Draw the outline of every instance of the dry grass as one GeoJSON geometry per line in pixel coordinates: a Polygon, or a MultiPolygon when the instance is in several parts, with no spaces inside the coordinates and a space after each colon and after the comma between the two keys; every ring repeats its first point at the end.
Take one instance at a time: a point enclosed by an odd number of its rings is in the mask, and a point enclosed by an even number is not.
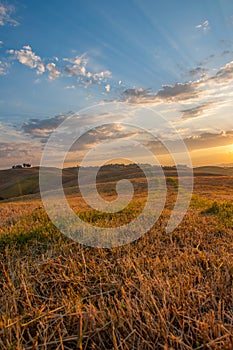
{"type": "MultiPolygon", "coordinates": [[[[30,209],[27,202],[12,204],[2,204],[0,212],[5,219],[6,213],[17,218],[9,222],[5,221],[1,229],[0,246],[1,261],[0,276],[0,306],[0,349],[115,349],[127,350],[140,349],[233,349],[233,250],[230,208],[228,217],[222,215],[222,206],[200,197],[201,191],[194,198],[192,204],[181,225],[171,234],[165,234],[165,228],[176,189],[170,193],[166,207],[160,219],[151,231],[130,245],[109,250],[104,249],[84,247],[62,236],[51,223],[39,202],[30,202],[30,209]]],[[[136,209],[138,197],[134,203],[136,209]]]]}

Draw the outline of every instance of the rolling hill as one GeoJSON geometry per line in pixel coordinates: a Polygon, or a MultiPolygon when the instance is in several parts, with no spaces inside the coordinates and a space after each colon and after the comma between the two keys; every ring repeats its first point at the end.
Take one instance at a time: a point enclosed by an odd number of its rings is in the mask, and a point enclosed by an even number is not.
{"type": "MultiPolygon", "coordinates": [[[[39,196],[39,167],[32,167],[34,168],[18,169],[8,169],[0,171],[0,200],[2,201],[17,197],[30,195],[39,196]]],[[[118,167],[113,165],[111,166],[102,167],[97,179],[97,183],[113,183],[120,179],[125,178],[132,179],[145,177],[144,175],[138,166],[124,166],[118,167]]],[[[194,168],[194,176],[233,176],[233,167],[205,166],[194,168]]],[[[67,168],[63,169],[62,176],[63,185],[65,189],[77,188],[77,167],[72,168],[67,168]]],[[[45,172],[49,178],[53,180],[55,176],[59,176],[59,169],[50,167],[45,169],[45,172]]],[[[176,177],[177,173],[175,168],[164,167],[164,172],[166,176],[176,177]]],[[[49,189],[53,189],[53,182],[52,180],[49,189]]],[[[184,168],[181,174],[185,176],[186,172],[184,168]]]]}

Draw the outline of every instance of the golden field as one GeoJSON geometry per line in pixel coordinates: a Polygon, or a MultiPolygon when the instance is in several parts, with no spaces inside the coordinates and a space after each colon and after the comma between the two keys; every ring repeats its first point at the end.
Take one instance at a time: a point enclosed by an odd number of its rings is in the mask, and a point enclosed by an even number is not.
{"type": "MultiPolygon", "coordinates": [[[[126,246],[109,249],[85,247],[65,237],[54,227],[43,208],[36,186],[34,169],[32,170],[34,193],[3,200],[0,205],[1,226],[0,231],[0,253],[1,257],[0,280],[0,349],[119,349],[123,350],[170,349],[233,349],[233,178],[231,174],[210,173],[210,169],[203,169],[195,172],[195,183],[193,196],[189,209],[182,222],[176,230],[169,234],[165,230],[177,193],[177,178],[173,172],[166,174],[168,193],[165,207],[158,221],[151,230],[136,241],[126,246]]],[[[99,214],[85,206],[70,177],[66,190],[67,197],[72,207],[83,219],[96,225],[115,226],[126,222],[131,218],[137,216],[143,205],[147,193],[144,178],[139,176],[134,177],[132,172],[129,177],[134,182],[135,194],[131,205],[118,215],[99,214]]],[[[105,199],[115,198],[114,186],[116,178],[99,180],[99,190],[105,199]]],[[[14,193],[15,188],[29,183],[21,176],[17,185],[9,178],[8,192],[14,193]]],[[[6,187],[1,191],[6,196],[6,187]]]]}

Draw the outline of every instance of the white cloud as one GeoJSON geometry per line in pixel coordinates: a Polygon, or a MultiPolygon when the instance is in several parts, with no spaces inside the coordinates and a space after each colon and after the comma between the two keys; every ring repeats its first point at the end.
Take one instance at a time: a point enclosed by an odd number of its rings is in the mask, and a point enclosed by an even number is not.
{"type": "Polygon", "coordinates": [[[86,55],[85,54],[81,55],[80,55],[73,58],[63,58],[63,61],[70,62],[64,67],[64,71],[69,77],[76,76],[78,77],[79,82],[85,86],[87,86],[91,84],[98,84],[105,80],[110,78],[112,73],[108,70],[103,71],[99,72],[92,72],[87,69],[88,61],[89,61],[86,55]]]}
{"type": "Polygon", "coordinates": [[[0,60],[0,75],[6,75],[8,72],[9,64],[6,62],[4,62],[0,60]]]}
{"type": "Polygon", "coordinates": [[[209,22],[210,21],[206,20],[202,23],[195,26],[197,27],[194,28],[202,30],[205,32],[209,30],[210,28],[209,22]]]}
{"type": "Polygon", "coordinates": [[[64,87],[66,88],[64,89],[76,89],[76,86],[74,85],[69,85],[64,87]]]}
{"type": "Polygon", "coordinates": [[[104,80],[102,79],[110,78],[111,76],[111,72],[108,70],[107,70],[93,74],[93,78],[96,80],[104,80]]]}
{"type": "Polygon", "coordinates": [[[45,68],[43,63],[42,62],[38,62],[37,67],[37,71],[35,72],[39,75],[44,73],[45,72],[45,68]]]}
{"type": "Polygon", "coordinates": [[[51,63],[53,62],[49,63],[46,66],[46,67],[49,72],[49,79],[52,80],[53,80],[59,77],[61,73],[60,72],[57,68],[55,64],[56,63],[51,63]]]}
{"type": "Polygon", "coordinates": [[[81,56],[77,56],[74,58],[63,58],[63,61],[67,61],[67,62],[71,63],[71,65],[67,65],[64,67],[64,71],[66,72],[68,76],[85,76],[90,73],[88,73],[86,72],[86,68],[88,61],[88,60],[85,55],[79,55],[81,56]]]}
{"type": "Polygon", "coordinates": [[[69,76],[86,76],[86,68],[84,66],[80,66],[75,64],[76,65],[70,66],[65,66],[64,70],[67,74],[69,76]]]}
{"type": "MultiPolygon", "coordinates": [[[[36,70],[37,75],[42,75],[47,69],[49,79],[53,80],[65,75],[69,77],[76,77],[79,84],[86,87],[90,85],[97,85],[108,86],[108,79],[111,78],[111,73],[109,70],[105,70],[98,72],[92,72],[87,69],[88,59],[85,54],[76,56],[73,58],[62,58],[58,64],[59,58],[55,56],[51,59],[56,62],[51,62],[50,58],[48,63],[38,55],[34,52],[32,50],[31,46],[25,45],[19,50],[11,49],[6,52],[11,55],[12,59],[16,60],[22,64],[32,69],[36,70]],[[61,61],[66,62],[62,67],[61,61]]],[[[3,67],[1,70],[3,75],[3,67]]],[[[73,84],[70,86],[74,86],[73,84]]]]}
{"type": "Polygon", "coordinates": [[[12,57],[20,62],[20,63],[29,67],[32,69],[36,69],[36,73],[39,75],[44,73],[45,71],[44,63],[42,61],[40,57],[34,53],[29,45],[25,45],[27,46],[23,46],[23,48],[19,50],[14,50],[12,49],[7,52],[12,55],[14,56],[12,57]]]}
{"type": "Polygon", "coordinates": [[[2,47],[4,43],[2,43],[4,42],[0,40],[0,47],[2,47]]]}
{"type": "Polygon", "coordinates": [[[108,83],[105,87],[105,88],[108,93],[109,91],[110,93],[111,87],[108,83]]]}
{"type": "Polygon", "coordinates": [[[20,23],[11,17],[11,16],[15,11],[15,7],[12,5],[6,4],[2,4],[4,3],[0,2],[0,26],[3,26],[8,24],[14,26],[20,25],[18,24],[20,23]]]}

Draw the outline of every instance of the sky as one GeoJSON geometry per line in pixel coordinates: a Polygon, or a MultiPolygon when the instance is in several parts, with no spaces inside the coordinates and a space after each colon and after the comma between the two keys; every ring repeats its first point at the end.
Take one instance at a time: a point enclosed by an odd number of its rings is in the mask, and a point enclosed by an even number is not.
{"type": "MultiPolygon", "coordinates": [[[[169,164],[170,158],[156,140],[151,140],[150,131],[161,141],[170,142],[171,147],[178,155],[179,162],[186,161],[176,142],[177,135],[182,138],[188,150],[194,166],[207,165],[233,165],[233,4],[232,0],[158,1],[148,0],[109,1],[105,0],[35,1],[0,1],[0,169],[8,168],[15,164],[27,162],[38,165],[47,140],[55,130],[71,116],[76,115],[75,130],[87,134],[72,147],[67,156],[67,165],[76,164],[86,153],[104,141],[110,157],[124,158],[124,154],[134,153],[135,143],[141,143],[154,152],[162,164],[169,164]],[[142,126],[149,132],[124,126],[125,122],[142,126]],[[114,104],[120,107],[121,113],[115,108],[114,104]],[[98,109],[97,105],[105,106],[102,110],[98,109]],[[96,130],[90,130],[94,125],[96,130]]],[[[138,161],[148,161],[144,154],[137,151],[138,161]]],[[[95,154],[92,159],[93,165],[97,159],[95,154]]],[[[66,139],[63,133],[61,139],[66,139]]]]}

